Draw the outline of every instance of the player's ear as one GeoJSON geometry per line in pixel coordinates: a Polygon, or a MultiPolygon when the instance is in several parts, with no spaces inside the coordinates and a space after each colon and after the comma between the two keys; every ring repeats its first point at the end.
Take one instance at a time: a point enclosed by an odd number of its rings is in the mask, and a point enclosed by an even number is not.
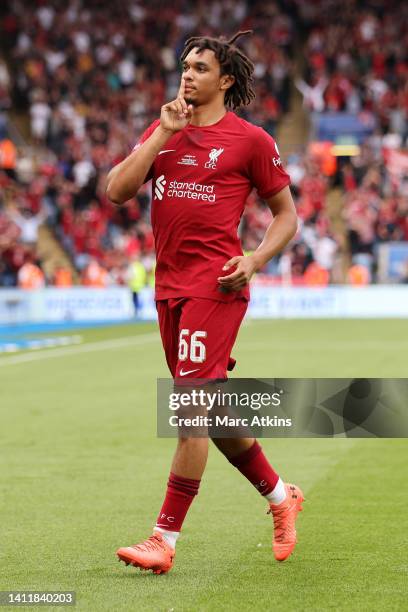
{"type": "Polygon", "coordinates": [[[232,75],[222,75],[220,79],[220,89],[222,90],[226,90],[230,88],[235,82],[235,77],[232,75]]]}

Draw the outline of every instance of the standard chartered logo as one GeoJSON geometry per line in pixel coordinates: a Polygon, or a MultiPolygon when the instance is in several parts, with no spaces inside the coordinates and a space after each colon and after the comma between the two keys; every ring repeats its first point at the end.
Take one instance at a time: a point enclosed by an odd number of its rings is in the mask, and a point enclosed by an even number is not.
{"type": "MultiPolygon", "coordinates": [[[[194,182],[181,182],[174,180],[169,183],[167,190],[166,196],[170,198],[185,198],[210,202],[215,202],[216,198],[214,185],[210,185],[194,182]]],[[[155,186],[155,198],[162,200],[167,182],[164,175],[162,175],[156,179],[155,186]]]]}
{"type": "Polygon", "coordinates": [[[164,175],[162,175],[156,179],[155,188],[155,197],[161,200],[163,199],[163,195],[166,183],[166,181],[164,175]]]}

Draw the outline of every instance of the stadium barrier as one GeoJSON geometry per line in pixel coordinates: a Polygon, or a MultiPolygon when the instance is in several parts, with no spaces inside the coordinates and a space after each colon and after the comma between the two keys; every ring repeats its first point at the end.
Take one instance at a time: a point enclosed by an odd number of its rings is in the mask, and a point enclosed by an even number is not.
{"type": "Polygon", "coordinates": [[[131,292],[126,288],[121,287],[105,289],[91,289],[78,287],[69,289],[49,288],[38,290],[0,289],[0,324],[6,324],[13,325],[21,323],[87,321],[119,321],[131,319],[134,315],[134,310],[131,292]]]}
{"type": "Polygon", "coordinates": [[[301,287],[264,287],[255,285],[251,289],[251,301],[249,311],[250,316],[254,318],[408,318],[408,286],[386,285],[375,285],[363,287],[337,286],[305,288],[301,287]]]}
{"type": "MultiPolygon", "coordinates": [[[[248,315],[253,318],[408,318],[408,285],[376,285],[364,287],[337,286],[306,288],[302,287],[260,286],[255,283],[251,287],[251,300],[248,315]]],[[[22,323],[53,322],[73,322],[124,321],[132,319],[135,315],[131,293],[126,287],[103,289],[76,288],[68,289],[48,288],[36,291],[28,291],[17,289],[0,289],[0,324],[11,325],[22,323]]],[[[137,318],[147,321],[157,319],[153,289],[146,288],[139,293],[140,307],[137,318]]]]}

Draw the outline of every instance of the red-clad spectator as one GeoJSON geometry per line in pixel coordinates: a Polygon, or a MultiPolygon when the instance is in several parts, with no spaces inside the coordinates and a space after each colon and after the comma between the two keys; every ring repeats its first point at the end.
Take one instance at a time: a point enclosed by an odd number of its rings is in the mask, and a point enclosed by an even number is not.
{"type": "Polygon", "coordinates": [[[317,166],[312,162],[309,167],[309,171],[300,184],[300,197],[306,200],[311,209],[316,213],[320,212],[323,208],[325,203],[328,188],[326,179],[322,174],[318,172],[317,166]]]}

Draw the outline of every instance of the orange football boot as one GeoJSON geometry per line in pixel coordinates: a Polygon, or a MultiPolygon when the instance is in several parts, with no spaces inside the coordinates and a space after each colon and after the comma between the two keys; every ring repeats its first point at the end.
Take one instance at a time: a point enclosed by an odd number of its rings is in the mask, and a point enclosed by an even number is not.
{"type": "Polygon", "coordinates": [[[304,497],[300,488],[295,485],[285,483],[285,487],[287,495],[285,501],[278,505],[270,504],[270,509],[267,513],[272,513],[274,522],[273,552],[276,560],[283,561],[287,559],[293,551],[297,541],[295,524],[298,512],[302,510],[302,504],[304,497]]]}
{"type": "Polygon", "coordinates": [[[143,542],[129,547],[123,547],[117,550],[116,554],[120,560],[124,561],[126,565],[130,564],[143,570],[151,570],[156,574],[166,573],[172,568],[175,555],[175,550],[170,547],[160,532],[154,532],[153,535],[143,542]]]}

